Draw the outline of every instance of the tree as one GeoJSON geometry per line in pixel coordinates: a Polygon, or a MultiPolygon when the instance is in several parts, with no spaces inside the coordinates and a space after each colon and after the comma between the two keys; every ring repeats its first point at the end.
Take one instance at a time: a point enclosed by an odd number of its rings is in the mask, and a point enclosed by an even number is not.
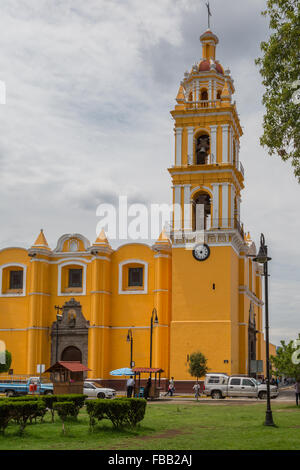
{"type": "Polygon", "coordinates": [[[189,371],[190,375],[197,378],[197,380],[202,377],[208,372],[207,361],[206,357],[200,352],[195,352],[190,355],[189,362],[189,371]]]}
{"type": "Polygon", "coordinates": [[[260,44],[264,56],[256,60],[256,64],[260,66],[260,72],[263,78],[263,84],[266,89],[262,100],[266,110],[263,123],[264,132],[260,140],[262,146],[267,147],[270,155],[278,154],[285,161],[290,159],[296,176],[300,183],[300,57],[299,53],[300,41],[300,5],[299,0],[268,0],[266,10],[261,13],[270,18],[270,29],[273,31],[268,41],[260,44]]]}
{"type": "Polygon", "coordinates": [[[12,356],[11,353],[6,350],[5,353],[5,363],[1,363],[0,361],[0,373],[4,372],[8,372],[8,371],[10,368],[12,360],[12,356]]]}
{"type": "Polygon", "coordinates": [[[276,356],[271,356],[270,360],[274,370],[272,374],[278,376],[282,375],[296,379],[298,381],[300,381],[300,333],[298,339],[294,341],[290,341],[289,343],[285,343],[285,341],[281,341],[281,346],[277,350],[276,356]]]}

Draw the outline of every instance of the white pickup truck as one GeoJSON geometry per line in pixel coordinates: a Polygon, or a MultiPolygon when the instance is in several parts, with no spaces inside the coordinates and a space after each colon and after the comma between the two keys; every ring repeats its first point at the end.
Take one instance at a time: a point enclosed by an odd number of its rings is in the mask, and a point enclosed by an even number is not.
{"type": "MultiPolygon", "coordinates": [[[[208,396],[214,399],[221,399],[227,397],[250,397],[262,399],[266,399],[267,395],[267,388],[266,384],[260,384],[255,378],[235,375],[229,376],[226,374],[214,373],[210,373],[205,375],[204,389],[203,393],[208,396]]],[[[271,398],[276,398],[279,394],[277,386],[270,385],[270,394],[271,398]]]]}

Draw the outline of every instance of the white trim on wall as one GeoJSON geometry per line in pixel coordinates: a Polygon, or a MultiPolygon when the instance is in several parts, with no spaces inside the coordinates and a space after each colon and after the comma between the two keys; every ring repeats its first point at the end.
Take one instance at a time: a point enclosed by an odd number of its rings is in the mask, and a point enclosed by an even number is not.
{"type": "Polygon", "coordinates": [[[148,292],[148,262],[138,259],[128,259],[119,263],[119,278],[118,291],[119,295],[126,294],[124,295],[128,295],[136,294],[134,295],[147,294],[148,292]],[[140,264],[144,266],[144,289],[142,290],[123,290],[123,266],[127,265],[128,264],[140,264]]]}
{"type": "Polygon", "coordinates": [[[80,261],[76,261],[76,262],[69,260],[69,261],[62,263],[58,265],[58,278],[57,295],[60,296],[65,296],[69,297],[74,296],[79,296],[86,295],[86,273],[87,265],[80,261]],[[69,292],[62,292],[61,289],[61,278],[62,268],[69,265],[77,265],[82,267],[83,269],[82,291],[83,292],[73,292],[75,293],[69,292]]]}
{"type": "Polygon", "coordinates": [[[26,294],[26,284],[27,266],[23,264],[19,263],[8,263],[6,264],[1,266],[0,269],[0,297],[24,297],[26,294]],[[4,269],[8,267],[14,267],[14,266],[23,268],[23,288],[22,293],[8,293],[6,294],[2,292],[2,279],[3,275],[2,274],[4,269]]]}

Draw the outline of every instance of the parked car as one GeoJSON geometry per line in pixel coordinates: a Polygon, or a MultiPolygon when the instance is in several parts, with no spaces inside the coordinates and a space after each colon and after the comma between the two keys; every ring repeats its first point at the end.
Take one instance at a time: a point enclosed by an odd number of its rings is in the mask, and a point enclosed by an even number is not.
{"type": "Polygon", "coordinates": [[[31,394],[29,393],[45,395],[48,394],[53,394],[53,384],[44,380],[40,381],[40,377],[31,377],[28,379],[23,379],[18,377],[10,376],[7,378],[3,378],[0,382],[0,393],[5,393],[9,397],[24,395],[31,394]]]}
{"type": "Polygon", "coordinates": [[[116,394],[116,390],[109,388],[105,388],[98,384],[94,382],[85,381],[84,384],[84,388],[83,393],[89,397],[100,398],[114,398],[116,394]]]}
{"type": "MultiPolygon", "coordinates": [[[[214,373],[210,373],[205,375],[204,390],[204,394],[214,399],[221,399],[227,397],[250,397],[262,399],[266,399],[267,395],[267,388],[266,384],[260,384],[256,379],[251,377],[234,375],[235,376],[229,376],[226,374],[214,373]]],[[[279,394],[277,386],[270,385],[270,392],[271,398],[276,398],[279,394]]]]}

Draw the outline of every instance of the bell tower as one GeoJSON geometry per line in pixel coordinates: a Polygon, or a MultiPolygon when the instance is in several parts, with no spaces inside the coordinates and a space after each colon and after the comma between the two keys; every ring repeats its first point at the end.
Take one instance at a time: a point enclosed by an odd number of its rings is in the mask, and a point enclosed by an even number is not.
{"type": "Polygon", "coordinates": [[[243,229],[240,219],[241,192],[244,187],[244,170],[239,158],[240,142],[242,131],[235,103],[232,98],[235,91],[234,83],[229,70],[225,70],[216,57],[218,38],[209,28],[200,38],[202,49],[202,58],[185,74],[177,95],[175,108],[171,112],[175,125],[175,164],[168,170],[171,176],[174,208],[170,234],[172,242],[172,301],[170,374],[179,380],[191,380],[188,370],[189,354],[200,350],[208,359],[208,367],[213,371],[239,373],[239,258],[246,250],[243,229]]]}
{"type": "Polygon", "coordinates": [[[236,229],[242,232],[240,224],[240,211],[241,191],[244,186],[244,169],[239,159],[240,139],[242,131],[237,111],[236,104],[231,98],[235,91],[234,83],[229,70],[225,70],[216,58],[216,47],[219,41],[216,35],[208,29],[200,38],[202,46],[202,59],[192,67],[191,71],[185,73],[176,98],[177,104],[171,113],[175,123],[175,165],[169,169],[173,184],[173,200],[175,207],[172,224],[175,239],[191,239],[191,232],[195,232],[195,228],[204,229],[212,228],[219,229],[236,229]]]}

